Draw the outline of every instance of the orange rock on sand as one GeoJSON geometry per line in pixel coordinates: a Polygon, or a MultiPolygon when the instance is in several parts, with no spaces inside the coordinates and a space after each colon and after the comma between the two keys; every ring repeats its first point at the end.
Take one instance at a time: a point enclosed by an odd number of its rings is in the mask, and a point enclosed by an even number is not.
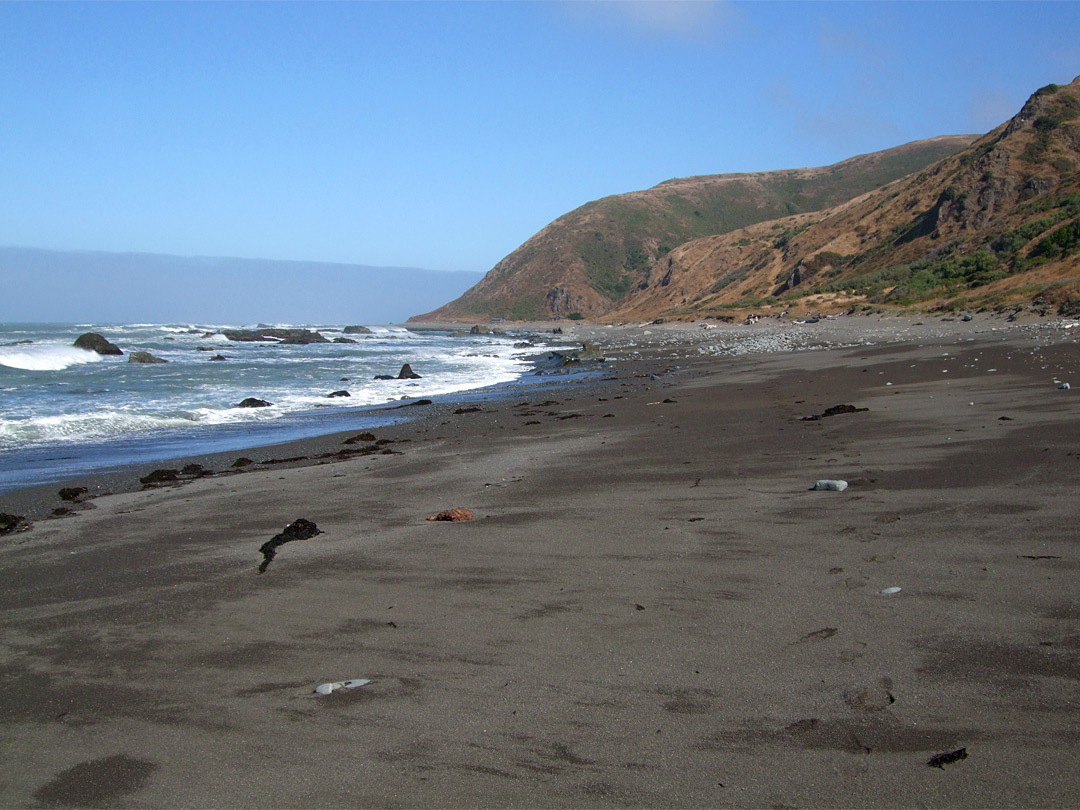
{"type": "Polygon", "coordinates": [[[470,521],[475,519],[473,513],[466,509],[462,508],[453,508],[428,517],[427,521],[470,521]]]}

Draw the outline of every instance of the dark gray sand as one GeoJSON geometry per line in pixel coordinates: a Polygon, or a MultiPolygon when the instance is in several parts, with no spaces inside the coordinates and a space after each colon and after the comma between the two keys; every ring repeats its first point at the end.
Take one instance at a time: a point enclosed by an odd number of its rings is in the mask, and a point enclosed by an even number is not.
{"type": "MultiPolygon", "coordinates": [[[[491,402],[459,415],[447,406],[412,423],[374,432],[393,451],[316,464],[310,457],[341,448],[345,435],[259,453],[310,459],[223,476],[236,455],[205,460],[219,474],[176,486],[96,497],[92,508],[0,538],[0,806],[221,807],[744,807],[1076,806],[1080,799],[1080,585],[1077,556],[1080,468],[1079,390],[1060,390],[1054,380],[1080,382],[1080,329],[927,320],[925,326],[862,320],[820,331],[821,342],[873,344],[730,357],[718,334],[679,329],[590,330],[615,359],[608,380],[491,402]],[[322,534],[281,544],[262,575],[260,548],[299,517],[315,522],[322,534]],[[373,679],[367,686],[317,696],[315,685],[354,678],[373,679]],[[426,517],[455,506],[469,509],[474,522],[428,522],[426,517]],[[810,491],[817,479],[846,479],[846,491],[810,491]],[[821,417],[838,403],[866,409],[821,417]]],[[[0,498],[0,512],[18,505],[45,514],[61,502],[38,491],[0,498]]],[[[92,493],[122,481],[84,481],[92,493]]]]}

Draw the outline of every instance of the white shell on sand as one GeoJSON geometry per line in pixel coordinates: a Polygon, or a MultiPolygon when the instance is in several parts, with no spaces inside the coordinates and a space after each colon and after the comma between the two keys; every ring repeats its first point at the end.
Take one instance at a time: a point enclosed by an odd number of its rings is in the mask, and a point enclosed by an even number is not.
{"type": "Polygon", "coordinates": [[[902,589],[901,587],[891,586],[893,587],[888,587],[881,590],[879,594],[887,596],[893,595],[900,592],[902,589]]]}
{"type": "Polygon", "coordinates": [[[321,684],[316,687],[314,692],[321,695],[327,695],[338,689],[348,689],[363,686],[372,682],[370,679],[353,679],[341,682],[330,682],[321,684]]]}

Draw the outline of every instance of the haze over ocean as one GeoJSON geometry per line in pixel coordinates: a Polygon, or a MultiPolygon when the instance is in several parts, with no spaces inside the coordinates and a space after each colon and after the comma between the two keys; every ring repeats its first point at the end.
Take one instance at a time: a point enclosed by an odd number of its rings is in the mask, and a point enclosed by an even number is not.
{"type": "MultiPolygon", "coordinates": [[[[0,169],[0,245],[62,250],[239,257],[484,272],[554,218],[590,200],[687,175],[814,166],[940,134],[986,132],[1017,110],[1035,87],[1073,79],[1080,64],[1080,5],[1054,2],[868,3],[611,2],[607,3],[208,3],[202,4],[0,3],[0,153],[10,157],[0,169]]],[[[0,284],[10,290],[21,275],[19,294],[0,298],[0,322],[61,319],[62,306],[81,295],[44,271],[32,274],[3,262],[0,284]]],[[[264,285],[290,303],[319,270],[264,285]]],[[[116,285],[111,295],[147,305],[139,320],[160,320],[140,285],[116,285]]],[[[209,289],[207,299],[240,302],[209,289]]],[[[361,282],[340,294],[362,296],[361,282]]]]}

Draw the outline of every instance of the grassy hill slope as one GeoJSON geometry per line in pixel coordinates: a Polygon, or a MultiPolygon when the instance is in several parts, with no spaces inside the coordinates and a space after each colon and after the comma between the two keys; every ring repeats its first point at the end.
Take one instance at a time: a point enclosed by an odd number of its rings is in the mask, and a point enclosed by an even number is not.
{"type": "Polygon", "coordinates": [[[756,173],[702,176],[667,181],[647,190],[612,196],[588,203],[554,221],[497,264],[482,281],[453,302],[412,320],[453,320],[494,317],[533,319],[578,312],[590,317],[600,316],[619,306],[654,275],[656,267],[680,245],[701,237],[725,233],[766,220],[828,208],[923,168],[969,145],[976,136],[945,136],[853,158],[828,167],[756,173]]]}
{"type": "Polygon", "coordinates": [[[605,314],[609,320],[666,316],[685,317],[718,314],[736,307],[780,307],[829,308],[880,305],[936,307],[999,307],[1017,301],[1033,302],[1037,308],[1075,314],[1080,306],[1080,81],[1065,86],[1049,85],[1037,91],[1014,118],[959,152],[905,178],[823,212],[792,216],[682,243],[651,268],[642,284],[605,314]]]}

